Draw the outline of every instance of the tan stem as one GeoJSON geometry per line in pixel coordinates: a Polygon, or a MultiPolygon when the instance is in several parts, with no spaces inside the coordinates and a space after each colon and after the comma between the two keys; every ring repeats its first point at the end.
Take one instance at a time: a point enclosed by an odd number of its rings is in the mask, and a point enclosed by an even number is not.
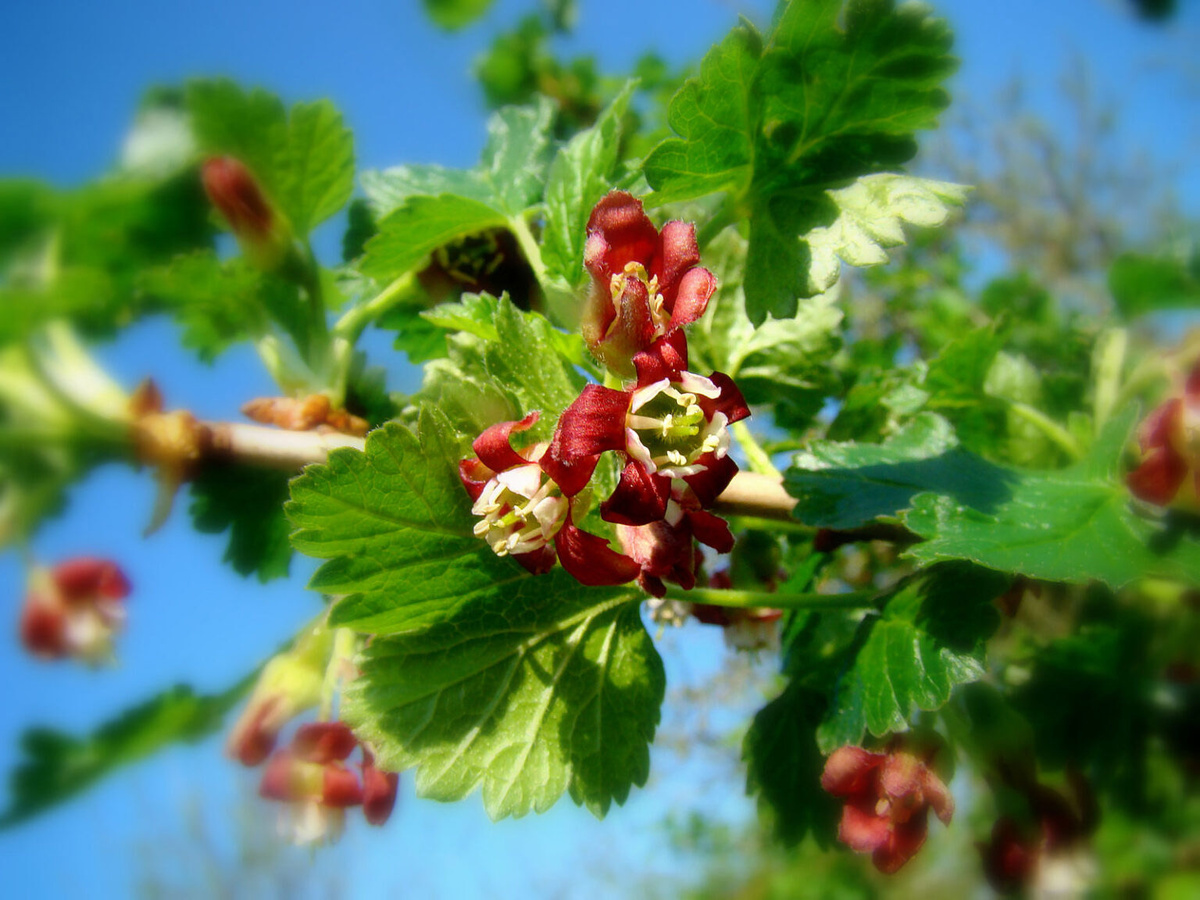
{"type": "MultiPolygon", "coordinates": [[[[365,439],[336,432],[291,431],[260,425],[224,422],[204,423],[211,437],[209,448],[211,458],[249,465],[288,470],[298,469],[309,464],[325,462],[330,451],[341,447],[364,448],[365,439]]],[[[720,496],[714,508],[718,513],[773,519],[789,520],[796,500],[789,496],[778,479],[750,472],[739,472],[720,496]]]]}

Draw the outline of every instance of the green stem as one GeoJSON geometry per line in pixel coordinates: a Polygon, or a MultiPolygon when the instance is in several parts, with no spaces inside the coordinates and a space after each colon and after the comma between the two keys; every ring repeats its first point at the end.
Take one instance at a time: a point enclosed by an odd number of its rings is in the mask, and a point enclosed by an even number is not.
{"type": "Polygon", "coordinates": [[[333,647],[324,673],[318,717],[318,721],[330,721],[333,714],[333,702],[343,676],[352,664],[356,650],[356,635],[351,629],[345,628],[334,629],[333,647]]]}
{"type": "Polygon", "coordinates": [[[509,219],[507,223],[509,229],[515,237],[522,252],[534,273],[537,280],[544,292],[549,293],[551,288],[548,271],[545,265],[538,243],[523,216],[514,216],[509,219]]]}
{"type": "Polygon", "coordinates": [[[1060,448],[1073,460],[1081,459],[1084,454],[1084,450],[1072,434],[1036,409],[1026,404],[1015,401],[1009,401],[1008,408],[1020,417],[1037,428],[1060,448]]]}
{"type": "Polygon", "coordinates": [[[877,606],[878,593],[874,591],[858,591],[835,594],[807,593],[777,593],[773,592],[698,588],[687,591],[669,585],[667,595],[673,599],[689,601],[734,608],[768,608],[798,610],[870,609],[877,606]]]}
{"type": "Polygon", "coordinates": [[[716,213],[705,221],[700,227],[697,233],[697,245],[703,249],[727,227],[732,224],[736,219],[733,200],[726,198],[716,213]]]}
{"type": "Polygon", "coordinates": [[[1097,341],[1093,355],[1094,386],[1093,415],[1094,434],[1099,434],[1115,407],[1120,391],[1122,374],[1128,343],[1128,332],[1122,328],[1115,328],[1104,331],[1097,341]]]}
{"type": "Polygon", "coordinates": [[[332,328],[333,334],[348,341],[351,345],[355,344],[367,326],[384,314],[404,298],[411,288],[414,280],[414,273],[410,271],[392,281],[379,293],[368,301],[355,305],[345,312],[332,328]]]}
{"type": "Polygon", "coordinates": [[[751,471],[775,478],[781,479],[782,475],[773,463],[744,422],[734,422],[729,428],[745,455],[751,471]]]}

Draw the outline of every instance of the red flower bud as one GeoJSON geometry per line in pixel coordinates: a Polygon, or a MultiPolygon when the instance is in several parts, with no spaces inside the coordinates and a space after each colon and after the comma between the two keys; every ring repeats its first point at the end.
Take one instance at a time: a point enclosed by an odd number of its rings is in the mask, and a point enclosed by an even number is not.
{"type": "Polygon", "coordinates": [[[250,260],[257,266],[265,270],[274,270],[282,262],[291,242],[290,229],[272,207],[254,176],[245,165],[233,157],[223,156],[210,158],[203,163],[201,176],[205,190],[210,200],[224,218],[250,260]]]}
{"type": "Polygon", "coordinates": [[[1152,412],[1139,427],[1138,440],[1141,457],[1139,465],[1127,474],[1127,484],[1134,495],[1148,502],[1162,506],[1173,506],[1200,512],[1200,361],[1198,361],[1187,378],[1181,395],[1170,399],[1152,412]]]}
{"type": "Polygon", "coordinates": [[[641,202],[628,193],[613,190],[598,202],[588,221],[584,263],[594,280],[581,322],[583,336],[593,354],[618,375],[629,378],[634,376],[633,357],[663,336],[701,317],[717,284],[711,272],[698,265],[700,259],[694,226],[676,221],[667,223],[660,233],[645,214],[641,202]]]}
{"type": "Polygon", "coordinates": [[[927,812],[931,808],[944,823],[948,824],[953,814],[953,799],[943,782],[928,769],[925,762],[907,752],[872,753],[858,747],[846,746],[834,751],[827,760],[821,783],[826,792],[846,799],[838,838],[858,853],[872,853],[872,861],[881,872],[890,874],[901,868],[923,845],[927,831],[927,812]]]}

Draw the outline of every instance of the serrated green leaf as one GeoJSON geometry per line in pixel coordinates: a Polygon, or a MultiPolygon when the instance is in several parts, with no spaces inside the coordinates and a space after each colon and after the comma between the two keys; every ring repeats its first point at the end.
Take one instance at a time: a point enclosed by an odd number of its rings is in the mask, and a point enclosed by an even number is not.
{"type": "Polygon", "coordinates": [[[223,558],[241,575],[257,574],[259,581],[264,583],[274,578],[288,576],[292,551],[289,538],[290,528],[282,506],[288,498],[288,473],[229,466],[206,466],[191,482],[192,503],[189,510],[197,532],[217,534],[229,530],[229,541],[223,558]]]}
{"type": "Polygon", "coordinates": [[[279,171],[277,198],[295,229],[304,235],[338,211],[349,201],[354,185],[354,158],[353,135],[332,103],[323,100],[295,105],[288,116],[286,138],[274,163],[279,171]]]}
{"type": "Polygon", "coordinates": [[[422,265],[432,251],[454,239],[505,224],[504,214],[490,206],[467,197],[452,195],[413,196],[380,221],[378,233],[367,242],[360,268],[364,274],[381,282],[389,282],[422,265]]]}
{"type": "Polygon", "coordinates": [[[748,188],[753,174],[753,156],[757,125],[757,103],[753,83],[762,51],[762,37],[748,23],[733,29],[725,39],[703,58],[698,77],[688,80],[671,101],[668,118],[671,127],[680,137],[666,140],[651,152],[643,165],[647,179],[656,192],[655,201],[669,202],[692,198],[722,190],[740,191],[748,188]]]}
{"type": "Polygon", "coordinates": [[[422,0],[426,13],[435,24],[444,29],[452,31],[465,27],[483,16],[492,4],[493,0],[422,0]]]}
{"type": "Polygon", "coordinates": [[[1010,579],[999,573],[963,565],[938,567],[901,585],[888,600],[881,616],[863,621],[865,637],[849,668],[840,678],[829,710],[816,735],[824,753],[847,744],[860,744],[866,730],[876,737],[907,730],[910,717],[919,710],[934,711],[947,702],[954,687],[981,678],[985,672],[982,664],[983,644],[999,622],[992,601],[1006,590],[1010,579]]]}
{"type": "Polygon", "coordinates": [[[197,695],[187,686],[177,686],[126,712],[101,726],[90,736],[76,737],[52,729],[38,728],[27,731],[20,739],[27,758],[10,775],[9,806],[0,816],[0,829],[11,827],[68,800],[119,768],[141,760],[171,743],[198,741],[221,727],[226,714],[252,686],[257,673],[253,673],[224,692],[211,695],[197,695]]]}
{"type": "Polygon", "coordinates": [[[1179,578],[1193,584],[1200,583],[1200,542],[1194,533],[1172,529],[1167,521],[1142,515],[1134,509],[1128,490],[1115,474],[1132,422],[1132,412],[1113,419],[1086,459],[1067,469],[1045,472],[1002,468],[1007,497],[983,510],[969,500],[959,500],[935,492],[915,496],[911,509],[900,516],[905,526],[927,540],[909,549],[908,555],[923,563],[963,558],[990,568],[1046,580],[1083,583],[1099,579],[1115,589],[1145,577],[1179,578]]]}
{"type": "Polygon", "coordinates": [[[824,710],[824,698],[791,682],[783,693],[768,704],[756,714],[743,742],[742,754],[747,766],[747,794],[757,794],[759,812],[772,822],[774,835],[787,845],[796,845],[811,831],[822,846],[829,845],[835,835],[840,803],[820,787],[824,761],[816,740],[816,729],[824,710]]]}
{"type": "Polygon", "coordinates": [[[282,184],[277,169],[277,159],[286,141],[287,129],[287,113],[282,101],[272,93],[258,88],[247,92],[229,79],[194,81],[187,88],[187,106],[191,116],[193,133],[200,149],[207,153],[231,155],[243,162],[256,176],[269,196],[277,199],[281,193],[282,184]]]}
{"type": "Polygon", "coordinates": [[[381,219],[400,207],[412,197],[423,196],[433,197],[445,194],[468,198],[486,204],[491,199],[491,187],[483,179],[478,170],[451,169],[435,164],[406,164],[382,170],[368,170],[362,173],[360,180],[371,211],[377,219],[381,219]]]}
{"type": "Polygon", "coordinates": [[[644,784],[649,773],[649,745],[658,722],[665,684],[661,662],[641,621],[637,596],[620,589],[585,589],[561,570],[500,585],[482,596],[476,609],[461,609],[442,623],[411,633],[373,640],[361,661],[361,675],[347,688],[342,714],[373,747],[383,768],[415,768],[417,793],[438,800],[458,800],[481,787],[485,809],[493,819],[546,810],[564,793],[602,817],[614,800],[621,805],[632,786],[644,784]]]}
{"type": "Polygon", "coordinates": [[[816,442],[798,456],[784,477],[787,490],[798,501],[792,515],[810,526],[838,529],[856,528],[878,517],[894,515],[910,506],[915,495],[937,490],[953,503],[970,505],[976,509],[993,510],[1011,496],[1009,484],[1016,475],[959,449],[949,424],[940,416],[922,412],[884,444],[816,442]]]}
{"type": "Polygon", "coordinates": [[[824,192],[871,173],[894,171],[917,151],[913,131],[932,126],[948,99],[940,84],[957,63],[949,54],[950,30],[915,3],[895,8],[891,0],[867,0],[846,5],[840,0],[810,0],[786,5],[760,50],[756,34],[743,26],[707,55],[698,76],[686,83],[671,103],[670,121],[681,137],[666,141],[648,156],[644,170],[651,187],[667,201],[726,191],[737,209],[750,211],[750,239],[745,282],[748,315],[757,324],[769,313],[780,319],[793,316],[797,297],[811,293],[810,274],[815,260],[821,282],[829,277],[828,251],[813,254],[804,238],[816,228],[818,239],[851,245],[837,237],[838,208],[824,192]]]}
{"type": "Polygon", "coordinates": [[[806,427],[836,386],[829,363],[840,345],[839,325],[843,315],[830,294],[803,300],[794,318],[780,320],[768,317],[757,329],[746,316],[742,277],[747,242],[732,229],[722,232],[706,249],[705,262],[718,278],[718,289],[709,302],[704,316],[689,329],[689,351],[702,367],[723,372],[734,378],[747,401],[754,407],[774,406],[776,423],[793,429],[806,427]]]}
{"type": "Polygon", "coordinates": [[[528,574],[510,559],[497,557],[486,543],[472,533],[471,502],[457,475],[457,463],[463,455],[459,441],[442,414],[427,410],[421,417],[419,437],[405,427],[391,423],[370,433],[363,452],[351,449],[333,451],[326,465],[312,466],[292,482],[287,514],[297,529],[291,537],[293,547],[307,555],[329,560],[314,575],[309,587],[331,594],[347,594],[331,609],[330,624],[375,634],[406,632],[442,621],[503,585],[516,582],[528,574]]]}
{"type": "Polygon", "coordinates": [[[587,223],[592,209],[612,186],[612,175],[618,159],[621,125],[633,93],[635,82],[628,82],[600,115],[593,126],[577,134],[558,152],[550,166],[545,187],[545,224],[542,236],[543,261],[550,273],[575,289],[583,284],[587,276],[583,266],[583,254],[587,223]]]}
{"type": "Polygon", "coordinates": [[[903,224],[934,228],[945,223],[953,208],[964,204],[968,189],[961,185],[904,175],[884,173],[864,176],[849,187],[827,191],[839,211],[837,219],[830,225],[816,228],[805,237],[811,256],[808,278],[808,294],[825,292],[836,283],[840,275],[840,261],[856,267],[880,265],[890,261],[886,250],[905,244],[903,224]]]}
{"type": "Polygon", "coordinates": [[[547,98],[539,98],[539,102],[531,107],[507,107],[500,110],[488,120],[488,139],[482,155],[481,170],[483,177],[490,183],[497,206],[513,217],[541,201],[551,146],[554,106],[547,98]]]}
{"type": "Polygon", "coordinates": [[[261,333],[266,327],[265,313],[258,298],[262,277],[258,271],[237,261],[222,264],[211,251],[176,258],[168,265],[144,272],[139,283],[140,290],[154,302],[164,304],[183,327],[183,344],[194,350],[203,361],[211,362],[232,343],[261,333]]]}

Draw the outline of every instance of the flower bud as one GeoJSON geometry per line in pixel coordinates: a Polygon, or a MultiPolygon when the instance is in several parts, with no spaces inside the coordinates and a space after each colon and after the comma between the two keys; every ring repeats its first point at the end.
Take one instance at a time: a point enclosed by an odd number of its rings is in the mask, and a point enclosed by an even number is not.
{"type": "Polygon", "coordinates": [[[258,267],[266,271],[275,270],[284,259],[291,242],[290,228],[271,205],[250,170],[236,158],[225,156],[208,158],[202,166],[202,181],[208,197],[230,227],[247,257],[258,267]]]}

